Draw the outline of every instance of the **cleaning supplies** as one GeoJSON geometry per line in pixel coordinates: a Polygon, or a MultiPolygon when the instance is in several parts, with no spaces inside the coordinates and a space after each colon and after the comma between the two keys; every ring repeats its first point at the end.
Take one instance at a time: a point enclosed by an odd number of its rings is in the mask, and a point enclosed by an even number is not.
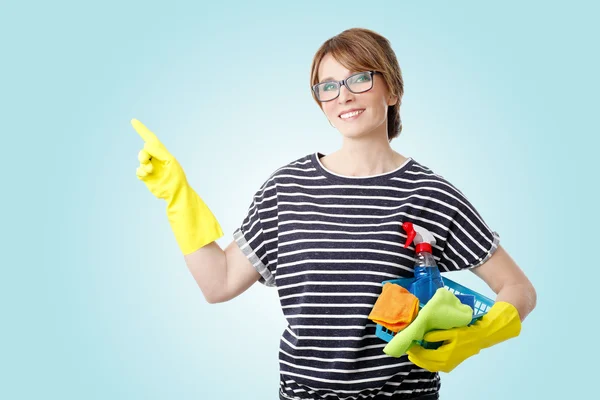
{"type": "Polygon", "coordinates": [[[391,283],[385,283],[383,287],[382,292],[378,298],[368,318],[376,323],[381,325],[393,332],[397,332],[405,328],[415,319],[419,311],[419,300],[405,288],[399,285],[391,283]]]}
{"type": "Polygon", "coordinates": [[[223,232],[220,225],[208,207],[188,183],[182,167],[153,133],[137,119],[132,119],[131,124],[144,141],[144,148],[139,152],[138,157],[140,164],[136,172],[137,177],[146,184],[150,192],[167,203],[167,216],[179,246],[183,254],[187,255],[212,242],[223,236],[223,232]]]}
{"type": "MultiPolygon", "coordinates": [[[[468,358],[479,353],[481,349],[490,347],[519,335],[521,330],[521,321],[518,311],[512,304],[500,301],[495,303],[483,317],[472,325],[465,327],[458,327],[454,329],[442,330],[429,332],[424,336],[424,340],[435,342],[443,341],[444,345],[435,350],[429,350],[417,345],[414,346],[407,351],[410,361],[419,366],[432,372],[442,371],[447,373],[451,371],[463,361],[468,358]]],[[[411,326],[419,320],[418,316],[411,326]]]]}
{"type": "Polygon", "coordinates": [[[401,225],[407,234],[407,240],[404,246],[406,249],[414,239],[415,244],[416,260],[414,267],[415,282],[411,286],[409,290],[417,297],[422,304],[426,304],[434,295],[438,289],[445,286],[436,262],[432,254],[432,247],[436,242],[432,234],[426,229],[410,222],[405,222],[401,225]]]}
{"type": "Polygon", "coordinates": [[[401,357],[415,342],[422,341],[429,331],[440,329],[447,329],[466,326],[471,322],[473,309],[467,305],[462,304],[456,296],[445,288],[439,288],[430,300],[419,312],[415,320],[407,327],[396,335],[383,349],[384,353],[394,357],[401,357]]]}

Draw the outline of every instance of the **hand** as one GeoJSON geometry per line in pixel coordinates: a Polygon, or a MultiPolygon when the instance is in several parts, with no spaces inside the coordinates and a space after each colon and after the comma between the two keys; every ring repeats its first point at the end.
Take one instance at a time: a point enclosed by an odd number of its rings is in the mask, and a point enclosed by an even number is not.
{"type": "Polygon", "coordinates": [[[205,203],[189,185],[184,172],[177,160],[172,156],[154,134],[138,120],[132,119],[131,124],[145,142],[144,147],[138,154],[140,165],[137,169],[136,174],[156,197],[167,201],[167,216],[179,246],[184,255],[190,254],[223,236],[222,230],[217,220],[205,203]]]}
{"type": "Polygon", "coordinates": [[[138,154],[138,158],[140,165],[137,169],[136,174],[138,178],[144,182],[152,194],[159,198],[169,201],[173,196],[177,189],[187,185],[187,180],[184,172],[177,160],[173,157],[159,140],[156,135],[149,130],[146,126],[136,119],[132,119],[131,124],[144,141],[144,147],[138,154]]]}
{"type": "Polygon", "coordinates": [[[517,310],[512,304],[505,302],[496,302],[489,312],[474,324],[469,326],[445,330],[431,331],[425,335],[424,340],[428,342],[445,342],[442,346],[434,350],[429,350],[417,345],[410,348],[407,352],[409,360],[418,366],[432,372],[450,372],[466,359],[479,353],[481,349],[486,348],[519,335],[521,328],[521,322],[517,310]]]}

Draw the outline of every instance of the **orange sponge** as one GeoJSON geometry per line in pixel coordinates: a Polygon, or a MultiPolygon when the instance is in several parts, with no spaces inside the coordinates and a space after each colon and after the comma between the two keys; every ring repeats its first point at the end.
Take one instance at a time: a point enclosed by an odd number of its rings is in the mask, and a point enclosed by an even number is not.
{"type": "Polygon", "coordinates": [[[384,286],[381,294],[377,300],[368,318],[376,323],[382,325],[395,333],[407,327],[416,317],[419,311],[419,299],[402,286],[387,282],[384,286]]]}

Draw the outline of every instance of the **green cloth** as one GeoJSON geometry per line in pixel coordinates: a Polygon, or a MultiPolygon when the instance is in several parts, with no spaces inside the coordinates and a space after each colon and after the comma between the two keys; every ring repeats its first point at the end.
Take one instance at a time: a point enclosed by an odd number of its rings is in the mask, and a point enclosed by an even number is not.
{"type": "Polygon", "coordinates": [[[401,357],[415,342],[423,340],[426,333],[433,330],[448,329],[466,326],[471,322],[473,314],[473,309],[467,305],[461,303],[455,295],[445,288],[439,288],[435,294],[419,312],[415,320],[407,327],[403,330],[397,333],[394,337],[383,349],[384,353],[394,357],[401,357]]]}

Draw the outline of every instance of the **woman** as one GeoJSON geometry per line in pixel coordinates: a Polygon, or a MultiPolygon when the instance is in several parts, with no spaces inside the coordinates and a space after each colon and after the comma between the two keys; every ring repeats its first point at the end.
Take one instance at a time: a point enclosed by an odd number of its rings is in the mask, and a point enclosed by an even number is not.
{"type": "Polygon", "coordinates": [[[420,163],[393,150],[389,142],[401,133],[400,106],[404,88],[401,71],[389,41],[371,30],[349,29],[323,43],[312,62],[311,81],[313,96],[332,126],[342,134],[341,149],[326,156],[318,152],[304,156],[274,171],[257,192],[242,225],[234,233],[234,241],[223,251],[215,241],[223,235],[217,220],[188,183],[180,165],[151,132],[136,120],[131,121],[146,143],[139,155],[140,165],[136,174],[158,198],[166,199],[168,217],[187,264],[208,302],[215,303],[233,299],[257,281],[277,289],[288,325],[281,337],[279,360],[281,373],[280,399],[437,399],[440,386],[438,371],[450,371],[471,355],[519,334],[522,322],[535,306],[535,289],[499,243],[499,235],[488,227],[473,206],[452,184],[420,163]],[[497,293],[496,303],[483,319],[473,326],[428,333],[427,341],[445,341],[445,345],[435,351],[413,346],[406,355],[395,359],[381,352],[386,343],[375,336],[375,326],[367,317],[381,291],[381,281],[413,275],[414,247],[403,248],[406,237],[401,227],[406,220],[427,228],[436,238],[433,254],[442,272],[469,268],[497,293]]]}

